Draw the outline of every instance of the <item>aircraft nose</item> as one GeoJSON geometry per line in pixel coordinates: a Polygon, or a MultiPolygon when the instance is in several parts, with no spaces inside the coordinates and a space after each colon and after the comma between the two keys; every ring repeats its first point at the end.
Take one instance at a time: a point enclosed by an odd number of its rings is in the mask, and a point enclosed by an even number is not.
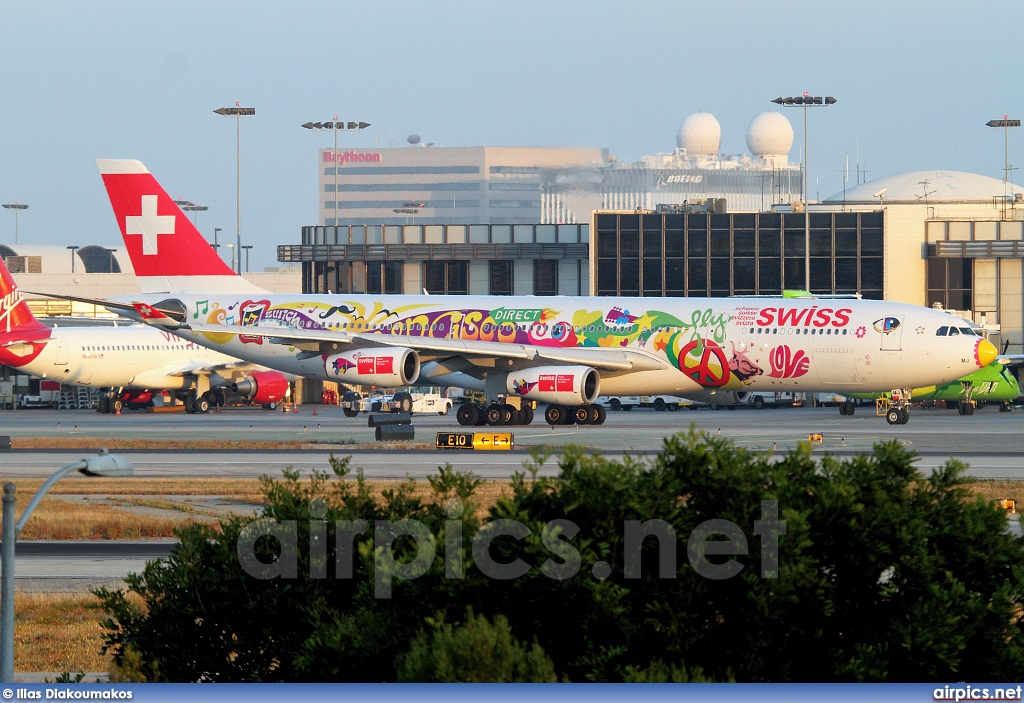
{"type": "Polygon", "coordinates": [[[998,355],[998,351],[994,345],[985,339],[980,339],[977,343],[975,353],[975,358],[980,368],[986,367],[994,361],[998,355]]]}

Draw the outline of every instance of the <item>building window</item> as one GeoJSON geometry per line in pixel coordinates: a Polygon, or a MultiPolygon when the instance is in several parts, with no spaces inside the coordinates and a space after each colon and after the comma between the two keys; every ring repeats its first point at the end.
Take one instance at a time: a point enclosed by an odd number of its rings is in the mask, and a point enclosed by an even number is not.
{"type": "Polygon", "coordinates": [[[939,258],[932,258],[928,260],[927,274],[928,306],[939,304],[945,309],[958,310],[972,310],[973,300],[973,259],[939,258]]]}
{"type": "Polygon", "coordinates": [[[513,294],[513,261],[494,260],[489,262],[489,295],[505,295],[509,296],[513,294]]]}
{"type": "Polygon", "coordinates": [[[558,294],[558,260],[534,260],[534,295],[543,296],[553,296],[558,294]]]}
{"type": "Polygon", "coordinates": [[[452,261],[446,262],[447,270],[447,294],[468,295],[469,291],[468,261],[452,261]]]}
{"type": "MultiPolygon", "coordinates": [[[[596,217],[596,289],[598,295],[691,296],[778,295],[785,289],[803,290],[806,286],[804,213],[691,213],[660,216],[600,213],[596,217]]],[[[883,220],[880,213],[812,213],[810,236],[811,292],[826,294],[860,294],[866,298],[881,299],[883,292],[883,220]]],[[[970,286],[947,289],[967,292],[970,286]]],[[[960,296],[943,292],[943,298],[960,296]]]]}
{"type": "Polygon", "coordinates": [[[395,261],[371,261],[366,263],[366,285],[367,293],[374,294],[402,294],[402,263],[395,261]]]}
{"type": "Polygon", "coordinates": [[[448,295],[468,295],[468,261],[427,261],[424,265],[424,287],[429,294],[448,295]]]}

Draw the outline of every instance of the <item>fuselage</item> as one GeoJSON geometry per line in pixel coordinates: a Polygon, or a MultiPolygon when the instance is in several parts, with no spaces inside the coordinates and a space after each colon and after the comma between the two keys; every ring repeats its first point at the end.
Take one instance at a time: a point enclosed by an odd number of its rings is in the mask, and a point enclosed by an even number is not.
{"type": "Polygon", "coordinates": [[[38,335],[35,343],[0,350],[0,361],[33,375],[70,384],[98,387],[114,387],[169,390],[187,388],[193,382],[183,370],[193,365],[197,367],[237,362],[225,355],[165,331],[144,325],[92,326],[51,328],[48,335],[38,335]]]}
{"type": "MultiPolygon", "coordinates": [[[[236,326],[269,325],[353,335],[356,346],[371,347],[373,338],[400,337],[415,349],[417,340],[436,338],[515,344],[530,348],[635,350],[663,363],[660,369],[637,371],[601,371],[600,395],[718,391],[841,391],[877,392],[935,385],[953,381],[991,362],[990,345],[974,335],[937,336],[937,331],[956,318],[942,311],[892,302],[829,298],[670,298],[314,295],[250,295],[177,293],[131,297],[153,305],[170,297],[182,302],[187,310],[185,323],[236,326]]],[[[325,369],[323,357],[262,338],[236,334],[182,330],[178,334],[232,356],[302,376],[346,382],[343,374],[325,369]]]]}

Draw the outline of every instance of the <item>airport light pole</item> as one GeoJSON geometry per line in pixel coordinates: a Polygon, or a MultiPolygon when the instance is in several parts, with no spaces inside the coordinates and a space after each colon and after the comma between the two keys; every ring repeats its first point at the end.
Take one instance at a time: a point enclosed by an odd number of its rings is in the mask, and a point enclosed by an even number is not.
{"type": "Polygon", "coordinates": [[[210,208],[207,206],[199,205],[193,202],[184,200],[182,201],[175,201],[183,211],[194,213],[194,223],[197,227],[197,213],[201,211],[206,211],[210,208]]]}
{"type": "Polygon", "coordinates": [[[4,204],[1,206],[6,209],[13,210],[15,215],[15,234],[14,243],[18,244],[18,215],[20,211],[27,210],[29,206],[27,204],[19,203],[16,199],[14,203],[4,204]]]}
{"type": "Polygon", "coordinates": [[[253,245],[243,245],[242,247],[245,251],[245,270],[247,274],[249,271],[249,252],[253,247],[253,245]]]}
{"type": "Polygon", "coordinates": [[[222,231],[222,228],[216,227],[214,229],[214,241],[211,247],[217,252],[219,257],[219,249],[218,238],[217,236],[220,231],[222,231]]]}
{"type": "Polygon", "coordinates": [[[75,273],[75,252],[81,247],[76,245],[65,247],[71,251],[71,267],[72,273],[75,273]]]}
{"type": "Polygon", "coordinates": [[[232,116],[236,118],[236,246],[241,247],[240,224],[240,121],[242,117],[255,116],[255,108],[241,107],[240,102],[236,101],[235,107],[220,108],[213,111],[217,114],[225,116],[232,116]]]}
{"type": "Polygon", "coordinates": [[[834,104],[838,101],[833,97],[810,96],[807,92],[803,92],[801,96],[784,98],[778,97],[770,102],[786,107],[803,106],[804,138],[803,169],[803,199],[805,226],[805,290],[810,294],[810,236],[808,198],[809,163],[808,152],[808,106],[828,106],[834,104]]]}
{"type": "Polygon", "coordinates": [[[370,123],[362,122],[344,122],[338,121],[338,115],[333,115],[333,121],[325,122],[306,122],[301,127],[312,130],[332,130],[334,135],[334,148],[332,154],[334,161],[334,202],[335,226],[337,226],[338,216],[338,202],[337,198],[338,188],[338,164],[337,141],[337,134],[339,130],[361,130],[371,125],[370,123]]]}
{"type": "Polygon", "coordinates": [[[235,244],[230,243],[225,245],[229,249],[231,250],[231,262],[232,270],[236,270],[236,248],[235,244]]]}
{"type": "Polygon", "coordinates": [[[9,684],[14,682],[14,630],[15,610],[14,606],[15,546],[17,538],[35,509],[51,486],[70,472],[77,470],[87,476],[122,477],[131,475],[133,471],[132,463],[121,457],[109,454],[106,449],[101,449],[98,455],[84,458],[60,468],[45,481],[32,498],[19,519],[15,522],[16,496],[16,486],[13,482],[4,483],[2,501],[2,561],[0,565],[0,682],[9,684]]]}
{"type": "Polygon", "coordinates": [[[1005,159],[1004,176],[1004,212],[1005,210],[1005,203],[1009,195],[1009,183],[1010,171],[1016,169],[1011,169],[1008,157],[1008,133],[1010,128],[1017,128],[1021,126],[1021,121],[1017,119],[1008,119],[1008,115],[1004,115],[1003,119],[991,120],[985,125],[994,128],[1002,128],[1004,131],[1004,155],[1005,159]]]}

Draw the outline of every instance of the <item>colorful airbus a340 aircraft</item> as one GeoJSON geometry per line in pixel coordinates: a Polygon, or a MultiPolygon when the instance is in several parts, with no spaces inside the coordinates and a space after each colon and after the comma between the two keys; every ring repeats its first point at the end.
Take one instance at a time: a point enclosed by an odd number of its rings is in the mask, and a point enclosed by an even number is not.
{"type": "Polygon", "coordinates": [[[0,259],[0,362],[42,378],[58,381],[64,384],[109,388],[96,407],[101,412],[119,412],[122,407],[148,404],[153,391],[170,390],[182,395],[188,412],[207,412],[213,400],[212,392],[219,388],[231,387],[261,403],[269,405],[284,400],[290,380],[282,373],[261,368],[204,347],[167,331],[145,325],[48,327],[39,322],[33,315],[4,263],[0,259]]]}
{"type": "Polygon", "coordinates": [[[955,321],[949,313],[906,304],[845,298],[611,298],[313,294],[274,295],[253,287],[227,267],[140,161],[131,160],[99,160],[99,167],[120,229],[144,294],[107,304],[130,315],[230,355],[296,375],[360,385],[399,386],[415,383],[450,385],[484,392],[488,406],[462,406],[458,419],[464,424],[514,424],[533,419],[522,400],[546,403],[547,422],[603,422],[603,410],[594,403],[599,395],[672,394],[724,404],[729,395],[755,391],[893,392],[894,404],[886,419],[892,424],[905,424],[911,389],[951,382],[994,362],[998,350],[976,334],[940,335],[955,321]]]}

